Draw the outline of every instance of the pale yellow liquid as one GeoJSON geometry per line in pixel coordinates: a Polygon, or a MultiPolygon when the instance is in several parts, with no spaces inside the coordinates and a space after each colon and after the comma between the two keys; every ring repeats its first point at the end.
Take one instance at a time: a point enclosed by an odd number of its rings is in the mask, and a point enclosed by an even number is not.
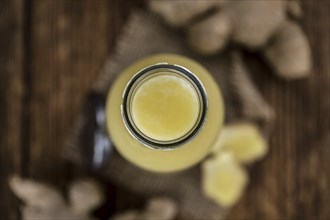
{"type": "MultiPolygon", "coordinates": [[[[200,161],[209,153],[219,134],[223,123],[224,113],[224,108],[221,94],[216,83],[207,70],[193,60],[178,55],[168,54],[161,54],[145,58],[134,63],[121,73],[112,86],[108,96],[106,110],[107,121],[106,123],[109,134],[118,152],[126,159],[137,166],[150,171],[161,172],[169,172],[181,170],[192,166],[200,161]],[[121,112],[122,97],[125,88],[130,79],[138,72],[142,69],[148,66],[163,62],[182,66],[190,70],[197,76],[204,86],[208,97],[208,107],[206,117],[206,121],[201,131],[190,141],[177,148],[170,150],[153,149],[145,146],[133,137],[127,129],[123,120],[121,112]]],[[[180,92],[185,91],[183,97],[191,97],[192,101],[183,101],[185,106],[190,106],[188,110],[184,110],[180,109],[182,116],[187,111],[190,115],[177,124],[177,128],[173,129],[166,125],[176,123],[174,119],[179,118],[174,115],[168,114],[169,118],[174,117],[169,121],[163,120],[159,115],[155,121],[162,121],[163,129],[148,120],[143,120],[144,117],[151,117],[149,114],[153,114],[161,111],[161,108],[154,110],[144,105],[138,106],[140,102],[139,99],[147,102],[151,102],[158,97],[156,94],[149,94],[149,98],[144,98],[138,93],[142,93],[144,89],[136,93],[134,98],[136,102],[132,109],[135,122],[140,129],[152,136],[162,139],[171,139],[181,135],[189,130],[196,120],[196,114],[199,110],[195,103],[196,97],[194,93],[187,92],[191,89],[186,90],[176,82],[172,85],[177,95],[177,100],[182,99],[180,92]],[[146,110],[148,114],[143,114],[146,110]]],[[[178,106],[173,108],[179,108],[181,101],[167,100],[168,106],[178,104],[178,106]]],[[[145,89],[152,93],[156,86],[152,86],[145,89]]],[[[153,81],[146,84],[155,85],[153,81]]],[[[164,103],[163,107],[167,105],[164,103]]]]}
{"type": "Polygon", "coordinates": [[[133,120],[139,130],[150,138],[161,141],[169,141],[177,139],[185,135],[193,128],[197,121],[200,109],[199,100],[198,96],[194,88],[189,81],[180,77],[165,72],[148,79],[139,86],[132,98],[132,106],[131,108],[133,120]]]}

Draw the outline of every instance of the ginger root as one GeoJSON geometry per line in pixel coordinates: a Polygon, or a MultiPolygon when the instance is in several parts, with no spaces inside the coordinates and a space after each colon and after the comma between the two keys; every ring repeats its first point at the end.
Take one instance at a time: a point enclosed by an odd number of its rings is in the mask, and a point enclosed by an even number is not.
{"type": "Polygon", "coordinates": [[[24,205],[21,207],[23,219],[72,219],[91,220],[93,219],[89,214],[91,210],[101,204],[103,200],[100,188],[96,182],[89,180],[81,180],[74,183],[72,185],[69,193],[70,205],[66,202],[61,194],[51,186],[31,180],[23,179],[17,176],[13,176],[9,181],[10,186],[15,195],[23,201],[24,205]]]}
{"type": "Polygon", "coordinates": [[[80,180],[82,179],[72,182],[70,188],[69,193],[70,205],[73,211],[76,213],[85,215],[89,213],[87,212],[94,209],[101,204],[103,200],[104,200],[103,195],[99,186],[94,180],[90,179],[86,179],[80,180]]]}
{"type": "Polygon", "coordinates": [[[240,122],[227,125],[224,126],[212,150],[211,155],[212,157],[203,162],[202,167],[202,185],[205,195],[212,199],[220,205],[224,207],[230,207],[236,204],[242,195],[248,180],[248,176],[246,170],[242,165],[251,163],[252,162],[263,157],[267,153],[268,147],[266,142],[257,126],[254,124],[246,122],[240,122]]]}
{"type": "Polygon", "coordinates": [[[193,4],[191,0],[170,1],[168,0],[166,1],[150,1],[149,6],[151,10],[161,15],[165,19],[167,23],[174,27],[178,27],[186,25],[197,15],[199,15],[204,12],[213,7],[220,6],[225,0],[218,0],[198,1],[194,1],[193,4]]]}
{"type": "Polygon", "coordinates": [[[265,156],[267,152],[268,148],[267,142],[266,142],[257,126],[251,123],[243,122],[241,123],[236,123],[224,126],[222,130],[219,138],[219,142],[213,150],[212,153],[217,155],[221,151],[226,151],[231,152],[236,159],[241,163],[248,164],[252,162],[265,156]]]}
{"type": "Polygon", "coordinates": [[[298,26],[298,24],[290,20],[288,14],[295,18],[302,17],[302,11],[298,0],[284,0],[268,1],[252,0],[246,1],[214,0],[210,1],[188,0],[179,1],[171,0],[149,0],[150,9],[161,16],[166,22],[172,26],[186,28],[188,40],[193,49],[202,54],[211,55],[222,51],[230,41],[243,46],[251,50],[256,50],[264,54],[278,76],[288,79],[294,79],[303,77],[309,74],[311,69],[311,56],[310,47],[305,35],[298,26]]]}
{"type": "Polygon", "coordinates": [[[247,173],[243,167],[236,161],[233,155],[229,152],[223,152],[214,157],[206,160],[202,166],[202,189],[206,196],[213,200],[220,205],[224,207],[230,207],[237,203],[243,193],[245,188],[248,181],[248,177],[247,173]]]}
{"type": "Polygon", "coordinates": [[[284,78],[290,79],[293,78],[300,78],[308,75],[311,68],[311,55],[309,47],[305,47],[308,43],[307,37],[303,33],[303,32],[299,26],[295,23],[290,21],[286,21],[275,33],[268,46],[266,46],[264,50],[264,54],[266,58],[270,64],[276,71],[279,74],[284,78]]]}
{"type": "Polygon", "coordinates": [[[224,48],[229,40],[230,35],[232,26],[228,18],[222,13],[218,13],[193,25],[188,29],[188,33],[189,37],[188,40],[190,44],[194,48],[203,54],[213,54],[219,51],[224,48]]]}
{"type": "Polygon", "coordinates": [[[146,208],[143,210],[130,210],[123,213],[116,214],[110,219],[113,220],[152,220],[156,219],[169,220],[174,219],[178,211],[175,202],[168,198],[164,198],[160,197],[161,198],[154,198],[150,200],[147,204],[146,208]]]}

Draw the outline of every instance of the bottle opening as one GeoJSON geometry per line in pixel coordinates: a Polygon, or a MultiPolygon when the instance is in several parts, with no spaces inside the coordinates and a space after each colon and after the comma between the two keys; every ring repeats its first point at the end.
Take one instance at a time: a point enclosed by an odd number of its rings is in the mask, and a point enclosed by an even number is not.
{"type": "Polygon", "coordinates": [[[153,65],[141,70],[128,82],[123,95],[122,110],[122,116],[126,127],[132,136],[137,139],[146,146],[156,149],[170,150],[178,147],[192,139],[202,128],[205,120],[207,107],[207,95],[203,86],[197,77],[186,68],[176,65],[162,63],[153,65]]]}

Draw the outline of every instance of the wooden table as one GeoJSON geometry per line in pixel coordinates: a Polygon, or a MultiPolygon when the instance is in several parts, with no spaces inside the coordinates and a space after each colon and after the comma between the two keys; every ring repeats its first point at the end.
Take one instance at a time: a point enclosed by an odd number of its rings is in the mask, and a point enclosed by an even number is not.
{"type": "MultiPolygon", "coordinates": [[[[67,183],[82,172],[61,161],[61,152],[64,142],[81,107],[84,96],[90,88],[108,54],[112,51],[119,33],[132,9],[144,7],[144,3],[137,1],[85,1],[43,0],[1,0],[0,5],[0,116],[1,123],[0,136],[0,219],[19,219],[19,202],[8,189],[7,178],[15,173],[25,176],[47,181],[65,191],[67,183]]],[[[330,0],[309,1],[305,0],[303,6],[305,13],[302,23],[312,45],[314,61],[314,69],[311,78],[290,82],[285,82],[275,77],[256,54],[244,53],[258,86],[266,98],[277,112],[277,122],[271,142],[271,149],[266,158],[251,168],[251,181],[246,194],[230,215],[230,219],[330,219],[330,213],[330,38],[330,0]]],[[[113,201],[116,207],[128,207],[136,204],[129,199],[124,192],[118,191],[113,201]]]]}

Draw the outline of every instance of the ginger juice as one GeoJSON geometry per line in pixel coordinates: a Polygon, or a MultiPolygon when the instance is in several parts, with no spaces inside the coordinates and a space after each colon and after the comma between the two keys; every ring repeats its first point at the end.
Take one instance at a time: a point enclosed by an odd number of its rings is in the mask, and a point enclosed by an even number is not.
{"type": "Polygon", "coordinates": [[[106,113],[107,117],[106,123],[109,134],[118,152],[126,159],[137,166],[150,171],[161,172],[168,172],[181,170],[190,167],[204,158],[210,151],[220,133],[224,116],[224,108],[221,93],[215,81],[205,68],[193,60],[182,56],[171,54],[161,54],[148,57],[135,62],[122,72],[114,83],[107,97],[106,113]]]}

